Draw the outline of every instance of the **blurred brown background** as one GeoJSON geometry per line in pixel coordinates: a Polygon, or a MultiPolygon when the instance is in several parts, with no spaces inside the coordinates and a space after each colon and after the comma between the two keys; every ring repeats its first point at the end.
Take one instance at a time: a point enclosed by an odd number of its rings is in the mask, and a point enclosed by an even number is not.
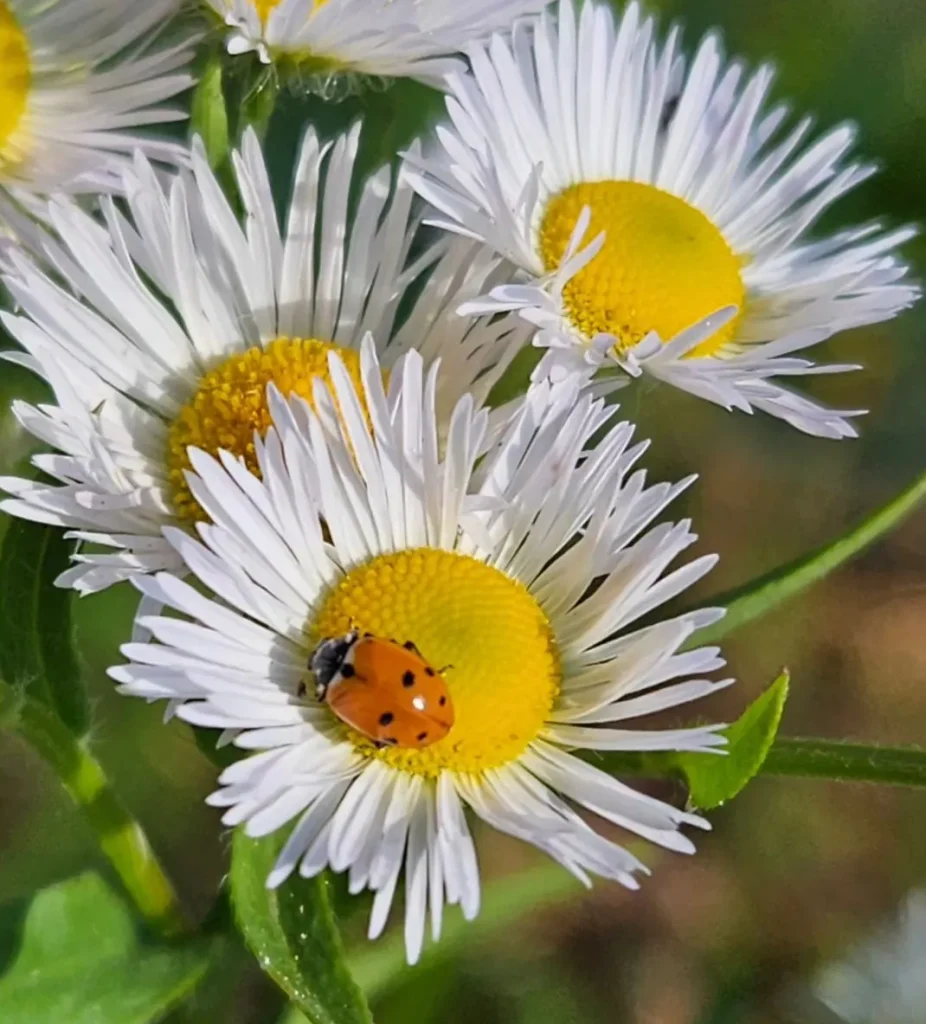
{"type": "MultiPolygon", "coordinates": [[[[415,972],[375,1008],[381,1021],[500,1022],[629,1022],[633,1024],[824,1024],[835,1019],[809,993],[815,971],[891,916],[910,888],[926,883],[926,793],[790,780],[759,779],[733,804],[712,815],[715,832],[700,839],[697,858],[648,855],[655,872],[638,895],[602,883],[590,895],[566,898],[437,968],[415,972]]],[[[624,409],[655,442],[647,462],[654,478],[674,478],[697,467],[702,479],[675,513],[691,512],[702,535],[701,551],[719,550],[723,560],[700,593],[722,590],[831,538],[900,489],[926,462],[926,306],[893,323],[840,337],[819,354],[867,364],[863,372],[813,383],[814,392],[837,405],[870,408],[861,441],[836,443],[807,438],[772,420],[728,414],[661,389],[631,395],[624,409]]],[[[782,732],[920,745],[926,729],[926,509],[893,536],[802,598],[740,633],[724,646],[740,684],[702,714],[733,716],[787,664],[794,678],[782,732]]],[[[729,51],[778,62],[778,94],[792,97],[796,109],[817,111],[823,127],[847,118],[860,123],[859,152],[884,164],[881,174],[843,202],[825,226],[877,217],[892,223],[923,220],[926,208],[926,6],[919,0],[767,0],[763,3],[671,0],[657,6],[686,22],[688,47],[711,24],[723,27],[729,51]]],[[[183,724],[161,725],[161,709],[114,696],[103,674],[129,630],[134,596],[125,590],[77,602],[79,636],[97,708],[96,749],[165,860],[185,899],[200,915],[207,910],[225,869],[227,845],[216,814],[201,803],[215,775],[183,724]]],[[[42,763],[15,739],[0,735],[0,903],[99,862],[90,835],[42,763]]],[[[229,954],[238,987],[231,1004],[204,994],[176,1019],[246,1024],[274,1020],[281,1008],[275,994],[246,961],[229,954]]],[[[500,875],[537,862],[533,851],[483,831],[480,850],[487,876],[500,875]]],[[[29,443],[7,416],[0,421],[0,471],[6,472],[27,454],[29,443]]],[[[15,395],[39,398],[39,384],[5,364],[0,371],[2,407],[15,395]]],[[[915,267],[926,266],[926,244],[908,248],[915,267]]]]}

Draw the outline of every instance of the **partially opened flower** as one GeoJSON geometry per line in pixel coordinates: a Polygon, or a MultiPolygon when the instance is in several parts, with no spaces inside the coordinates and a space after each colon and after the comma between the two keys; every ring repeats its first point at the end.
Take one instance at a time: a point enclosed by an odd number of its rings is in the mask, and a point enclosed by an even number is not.
{"type": "Polygon", "coordinates": [[[137,580],[142,592],[179,615],[144,617],[140,623],[156,639],[122,648],[131,663],[110,670],[125,694],[182,703],[177,714],[195,725],[232,731],[247,756],[224,771],[211,803],[227,808],[223,821],[258,837],[295,823],[267,882],[278,887],[294,872],[348,871],[351,891],[374,890],[370,936],[382,931],[401,873],[405,874],[405,939],[410,962],[419,956],[428,912],[437,937],[444,903],[459,903],[468,918],[479,909],[479,872],[464,807],[492,826],[541,848],[584,882],[596,874],[636,889],[642,861],[585,822],[577,807],[673,851],[694,850],[680,825],[707,826],[702,819],[624,785],[570,750],[715,750],[724,742],[716,727],[631,728],[633,719],[692,701],[728,684],[702,678],[723,664],[716,647],[681,651],[697,629],[723,614],[706,609],[655,622],[651,613],[709,571],[712,555],[669,569],[695,539],[688,522],[651,526],[652,519],[690,482],[649,487],[634,466],[646,444],[631,446],[632,428],[571,382],[533,389],[481,460],[488,413],[465,395],[453,412],[445,446],[440,445],[434,407],[439,374],[412,351],[395,370],[387,393],[371,344],[362,349],[360,379],[335,355],[329,355],[331,392],[318,382],[314,400],[270,398],[275,426],[257,446],[260,482],[234,457],[193,452],[189,487],[210,516],[195,539],[176,529],[167,533],[189,569],[215,597],[166,573],[137,580]]]}
{"type": "Polygon", "coordinates": [[[844,414],[825,409],[777,384],[772,378],[850,369],[845,366],[816,366],[797,353],[840,330],[891,318],[918,297],[895,250],[913,234],[908,228],[885,232],[875,223],[813,238],[808,231],[830,204],[871,174],[873,167],[846,161],[855,130],[843,125],[808,145],[809,117],[783,133],[787,107],[766,105],[773,70],[765,65],[749,77],[741,61],[724,62],[716,33],[705,37],[687,71],[674,30],[663,45],[633,2],[616,24],[609,6],[588,1],[578,15],[573,0],[560,0],[558,14],[469,50],[473,73],[455,72],[448,78],[450,125],[438,130],[441,145],[412,178],[420,192],[441,211],[440,225],[487,242],[521,268],[521,282],[499,287],[468,310],[517,310],[540,329],[535,343],[550,347],[541,372],[616,364],[631,375],[649,374],[729,408],[762,409],[810,433],[837,438],[856,433],[844,414]]]}
{"type": "Polygon", "coordinates": [[[281,62],[306,75],[335,75],[346,72],[385,77],[415,77],[435,83],[457,63],[450,57],[473,40],[484,38],[494,30],[508,28],[518,16],[539,12],[550,0],[471,0],[463,4],[450,0],[244,0],[206,0],[230,28],[227,49],[232,53],[256,51],[264,63],[281,62]]]}
{"type": "Polygon", "coordinates": [[[372,332],[387,369],[412,345],[430,362],[441,352],[448,369],[435,400],[443,418],[466,390],[485,396],[525,340],[526,330],[515,318],[472,321],[455,315],[460,302],[492,284],[500,261],[477,244],[443,240],[414,257],[413,193],[402,180],[391,190],[389,169],[383,168],[359,187],[353,217],[348,211],[359,127],[328,147],[310,129],[298,160],[285,230],[281,230],[259,144],[251,133],[234,159],[246,222],[241,226],[198,147],[192,154],[192,175],[179,176],[164,190],[150,164],[140,156],[124,180],[129,218],[112,202],[104,202],[105,228],[74,204],[56,198],[48,215],[64,243],[45,242],[52,274],[15,252],[5,282],[23,313],[2,320],[26,352],[3,354],[43,375],[55,391],[56,406],[13,405],[24,427],[61,453],[37,455],[35,465],[56,482],[3,478],[0,486],[12,495],[0,508],[15,515],[68,527],[82,541],[115,549],[112,553],[81,552],[58,582],[88,593],[140,573],[181,566],[178,556],[160,533],[164,524],[192,525],[208,515],[185,484],[188,445],[242,455],[257,469],[253,435],[269,426],[265,385],[311,397],[314,377],[327,375],[327,353],[338,350],[356,375],[360,340],[372,332]]]}
{"type": "Polygon", "coordinates": [[[9,188],[15,196],[56,191],[93,192],[111,188],[119,182],[112,156],[129,154],[138,147],[155,159],[178,160],[184,149],[160,138],[126,131],[135,127],[156,125],[185,118],[186,112],[162,103],[191,86],[193,78],[185,69],[193,54],[188,36],[170,44],[154,39],[154,34],[180,9],[180,0],[129,0],[117,4],[109,0],[0,0],[0,193],[9,188]]]}

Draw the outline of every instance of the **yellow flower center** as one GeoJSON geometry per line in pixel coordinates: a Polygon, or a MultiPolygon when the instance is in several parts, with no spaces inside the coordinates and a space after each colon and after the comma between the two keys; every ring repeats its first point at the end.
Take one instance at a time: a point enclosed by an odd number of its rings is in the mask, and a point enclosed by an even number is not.
{"type": "Polygon", "coordinates": [[[465,555],[434,549],[414,549],[383,555],[349,572],[327,596],[310,627],[312,643],[356,629],[402,642],[412,640],[429,663],[442,670],[452,698],[456,721],[445,738],[423,749],[376,748],[369,739],[351,730],[348,736],[357,749],[400,770],[435,778],[441,771],[478,772],[515,760],[541,731],[559,691],[560,663],[549,619],[525,587],[496,569],[465,555]]]}
{"type": "MultiPolygon", "coordinates": [[[[589,340],[600,332],[615,335],[619,352],[627,351],[654,329],[664,341],[724,306],[737,305],[742,312],[744,293],[739,261],[718,229],[703,213],[679,198],[648,184],[629,181],[603,181],[574,184],[553,197],[545,210],[539,232],[539,248],[547,271],[558,268],[582,209],[587,205],[592,212],[586,243],[605,231],[604,247],[564,288],[563,298],[570,322],[589,340]]],[[[735,335],[739,315],[689,353],[700,356],[714,354],[735,335]]]]}
{"type": "MultiPolygon", "coordinates": [[[[283,0],[252,0],[262,24],[266,25],[267,20],[270,14],[283,0]]],[[[317,9],[327,2],[327,0],[314,0],[314,8],[317,9]]]]}
{"type": "Polygon", "coordinates": [[[19,125],[26,108],[32,76],[28,39],[13,14],[6,0],[0,0],[0,166],[15,159],[15,155],[4,152],[4,147],[19,125]]]}
{"type": "Polygon", "coordinates": [[[208,518],[189,490],[184,474],[191,467],[187,450],[191,445],[213,454],[225,450],[244,458],[250,470],[258,475],[254,438],[255,430],[264,437],[271,424],[265,389],[272,381],[283,395],[300,395],[314,405],[312,395],[313,381],[317,376],[329,384],[328,353],[337,351],[360,394],[360,360],[358,352],[318,340],[279,338],[262,347],[255,347],[230,357],[203,377],[195,394],[183,407],[169,427],[167,465],[175,514],[182,519],[197,521],[208,518]]]}

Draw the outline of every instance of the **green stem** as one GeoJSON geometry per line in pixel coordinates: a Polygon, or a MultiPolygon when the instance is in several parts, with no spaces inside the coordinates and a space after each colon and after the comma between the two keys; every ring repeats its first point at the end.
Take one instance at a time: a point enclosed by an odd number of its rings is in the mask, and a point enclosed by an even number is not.
{"type": "Polygon", "coordinates": [[[859,553],[893,528],[926,497],[926,471],[904,491],[836,541],[756,578],[737,588],[708,600],[704,605],[727,608],[727,615],[712,627],[698,632],[694,640],[697,644],[714,643],[801,592],[859,553]]]}
{"type": "MultiPolygon", "coordinates": [[[[907,747],[886,747],[813,738],[779,738],[774,742],[758,774],[779,777],[812,778],[831,781],[862,782],[896,786],[926,787],[926,750],[907,747]]],[[[664,755],[611,752],[603,754],[584,752],[581,757],[610,774],[619,775],[659,777],[673,777],[679,775],[678,765],[664,755]]]]}
{"type": "Polygon", "coordinates": [[[51,767],[94,831],[101,850],[110,862],[142,916],[152,927],[165,936],[173,936],[187,929],[175,893],[143,831],[114,792],[101,765],[45,705],[27,696],[17,697],[10,686],[0,680],[0,705],[4,709],[3,724],[15,729],[51,767]]]}
{"type": "Polygon", "coordinates": [[[779,738],[773,745],[761,770],[761,774],[875,783],[899,786],[926,787],[926,751],[913,748],[897,747],[880,747],[837,741],[826,741],[817,739],[779,738]]]}

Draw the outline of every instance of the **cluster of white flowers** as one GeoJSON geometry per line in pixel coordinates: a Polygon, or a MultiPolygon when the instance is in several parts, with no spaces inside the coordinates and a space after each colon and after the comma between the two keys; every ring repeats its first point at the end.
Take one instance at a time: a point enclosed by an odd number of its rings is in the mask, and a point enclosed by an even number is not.
{"type": "Polygon", "coordinates": [[[644,863],[580,816],[579,809],[676,852],[694,849],[680,826],[708,827],[703,818],[622,784],[575,751],[723,751],[720,726],[627,728],[629,721],[694,701],[731,682],[707,678],[724,665],[717,648],[691,646],[692,636],[723,613],[708,608],[657,621],[652,613],[709,571],[713,556],[673,565],[696,538],[689,522],[654,522],[689,481],[652,485],[636,466],[645,449],[610,401],[613,390],[644,374],[733,410],[761,410],[820,438],[853,437],[852,411],[827,409],[778,381],[852,367],[812,364],[803,351],[842,330],[891,318],[917,298],[897,249],[913,232],[867,224],[824,237],[808,234],[823,210],[872,171],[848,156],[854,132],[842,126],[808,143],[809,118],[787,129],[786,107],[766,102],[773,72],[726,60],[713,33],[686,59],[677,30],[664,35],[634,1],[617,18],[604,0],[258,0],[0,1],[0,216],[3,280],[11,301],[2,323],[20,346],[2,355],[45,378],[55,401],[12,408],[21,425],[52,450],[35,456],[35,478],[0,478],[4,512],[66,529],[78,546],[59,584],[87,595],[128,579],[142,592],[135,634],[111,674],[122,692],[154,701],[242,750],[210,800],[253,837],[290,827],[268,885],[328,868],[349,873],[351,891],[375,891],[370,934],[381,932],[404,871],[407,957],[419,957],[427,920],[436,938],[446,903],[477,913],[480,875],[466,812],[540,848],[585,882],[595,874],[635,888],[644,863]],[[269,63],[274,74],[414,76],[445,91],[447,120],[390,167],[358,176],[361,125],[329,141],[305,124],[288,205],[281,219],[258,134],[245,129],[232,160],[236,195],[227,195],[198,138],[189,145],[124,130],[179,119],[196,46],[219,32],[232,59],[269,63]],[[545,349],[520,397],[499,405],[492,392],[527,345],[545,349]]]}

